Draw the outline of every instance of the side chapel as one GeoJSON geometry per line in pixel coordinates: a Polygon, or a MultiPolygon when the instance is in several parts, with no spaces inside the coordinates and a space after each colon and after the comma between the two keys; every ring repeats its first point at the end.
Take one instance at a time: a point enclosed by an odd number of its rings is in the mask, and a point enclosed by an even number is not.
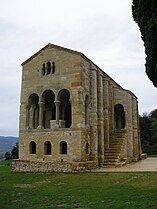
{"type": "Polygon", "coordinates": [[[22,63],[22,81],[21,94],[20,117],[19,140],[19,159],[13,162],[13,172],[65,172],[92,169],[101,166],[121,166],[140,159],[141,152],[141,148],[139,128],[138,107],[137,97],[130,91],[124,89],[82,53],[73,50],[58,46],[49,43],[43,48],[28,59],[22,63]]]}

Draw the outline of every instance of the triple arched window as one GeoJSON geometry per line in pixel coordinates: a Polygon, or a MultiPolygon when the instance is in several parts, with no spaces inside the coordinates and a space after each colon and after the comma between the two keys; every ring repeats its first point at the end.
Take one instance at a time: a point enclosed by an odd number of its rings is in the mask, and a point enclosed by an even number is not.
{"type": "Polygon", "coordinates": [[[41,96],[39,104],[39,97],[38,95],[34,93],[29,96],[28,100],[28,104],[26,107],[26,128],[29,129],[36,129],[40,127],[46,129],[52,128],[51,127],[51,121],[56,122],[54,123],[58,125],[58,127],[65,128],[70,128],[72,123],[72,114],[70,98],[70,92],[66,89],[61,89],[55,99],[55,93],[51,90],[45,90],[41,96]]]}
{"type": "Polygon", "coordinates": [[[48,61],[47,63],[43,63],[42,72],[43,77],[45,75],[54,74],[55,72],[55,62],[52,62],[48,61]]]}

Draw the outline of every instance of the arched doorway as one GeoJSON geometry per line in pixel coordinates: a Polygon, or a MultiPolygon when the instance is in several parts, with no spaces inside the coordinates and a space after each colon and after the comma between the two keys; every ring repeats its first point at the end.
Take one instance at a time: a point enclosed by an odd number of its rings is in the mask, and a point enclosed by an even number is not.
{"type": "Polygon", "coordinates": [[[69,128],[71,127],[72,119],[71,107],[70,98],[70,94],[68,90],[64,89],[60,90],[60,91],[58,95],[58,100],[60,101],[59,112],[59,119],[63,121],[65,121],[65,128],[69,128]]]}
{"type": "Polygon", "coordinates": [[[39,98],[37,94],[34,93],[30,95],[28,100],[29,108],[29,112],[27,116],[25,116],[30,118],[27,118],[28,122],[28,126],[31,128],[36,129],[38,127],[39,123],[39,98]]]}
{"type": "Polygon", "coordinates": [[[44,104],[43,119],[43,126],[45,129],[50,128],[50,120],[55,120],[56,114],[56,108],[54,103],[55,97],[55,95],[53,91],[51,90],[47,90],[43,93],[43,97],[42,95],[44,104]]]}
{"type": "Polygon", "coordinates": [[[114,109],[115,119],[115,128],[118,129],[124,129],[125,127],[125,114],[123,105],[119,104],[118,104],[114,106],[116,107],[114,109]]]}

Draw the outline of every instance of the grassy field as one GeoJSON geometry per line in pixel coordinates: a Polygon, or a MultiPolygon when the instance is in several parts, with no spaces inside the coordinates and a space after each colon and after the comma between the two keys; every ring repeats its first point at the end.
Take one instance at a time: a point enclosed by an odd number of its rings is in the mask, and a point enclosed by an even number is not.
{"type": "Polygon", "coordinates": [[[157,209],[157,173],[72,173],[74,174],[69,173],[65,174],[61,173],[41,174],[11,173],[11,166],[6,166],[6,162],[0,162],[0,209],[56,209],[60,208],[71,209],[138,209],[157,209]]]}

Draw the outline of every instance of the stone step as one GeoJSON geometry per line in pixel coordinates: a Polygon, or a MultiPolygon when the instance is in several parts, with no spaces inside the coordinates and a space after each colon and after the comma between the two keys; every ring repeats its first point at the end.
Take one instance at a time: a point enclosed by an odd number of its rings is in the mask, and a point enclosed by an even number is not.
{"type": "Polygon", "coordinates": [[[119,157],[119,155],[115,156],[110,155],[106,155],[104,159],[118,159],[119,157]]]}
{"type": "Polygon", "coordinates": [[[109,159],[105,160],[104,158],[104,163],[113,164],[114,163],[118,163],[120,161],[117,159],[109,159]]]}
{"type": "Polygon", "coordinates": [[[121,151],[121,147],[113,147],[108,150],[110,152],[111,151],[115,151],[120,152],[121,151]]]}
{"type": "Polygon", "coordinates": [[[106,153],[113,153],[111,154],[116,153],[120,153],[120,149],[110,149],[110,150],[103,152],[106,153]]]}
{"type": "Polygon", "coordinates": [[[123,143],[123,140],[121,140],[117,139],[117,141],[115,138],[114,140],[110,140],[110,143],[123,143]]]}
{"type": "Polygon", "coordinates": [[[104,166],[107,167],[115,167],[119,165],[120,154],[121,152],[124,141],[124,137],[123,133],[118,133],[120,134],[117,134],[115,138],[110,140],[109,147],[109,149],[107,150],[105,150],[104,155],[105,159],[104,157],[104,166]]]}
{"type": "Polygon", "coordinates": [[[106,162],[102,165],[105,167],[117,167],[118,165],[118,163],[116,162],[111,163],[109,162],[110,163],[106,162]]]}
{"type": "Polygon", "coordinates": [[[123,143],[124,142],[112,141],[108,144],[113,145],[113,144],[122,145],[123,143]]]}
{"type": "Polygon", "coordinates": [[[121,145],[111,145],[110,144],[109,149],[116,148],[121,148],[123,146],[121,145]]]}

